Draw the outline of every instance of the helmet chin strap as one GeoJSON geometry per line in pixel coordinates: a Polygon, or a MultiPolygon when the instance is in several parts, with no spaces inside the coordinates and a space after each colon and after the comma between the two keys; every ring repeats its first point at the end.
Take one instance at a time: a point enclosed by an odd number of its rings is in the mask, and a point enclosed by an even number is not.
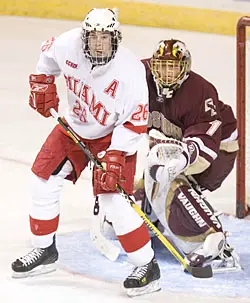
{"type": "Polygon", "coordinates": [[[158,97],[157,95],[156,101],[160,102],[164,102],[164,99],[172,98],[174,94],[175,90],[171,88],[165,87],[162,86],[157,80],[155,76],[154,77],[153,76],[154,80],[154,81],[156,85],[157,93],[158,97]]]}

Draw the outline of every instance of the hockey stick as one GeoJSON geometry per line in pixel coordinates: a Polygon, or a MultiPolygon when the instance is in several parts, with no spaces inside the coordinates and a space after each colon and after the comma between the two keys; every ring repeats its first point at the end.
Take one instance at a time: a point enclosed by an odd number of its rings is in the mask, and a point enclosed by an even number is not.
{"type": "MultiPolygon", "coordinates": [[[[119,184],[116,184],[116,187],[119,192],[143,220],[145,223],[158,238],[162,243],[170,252],[176,259],[176,260],[180,262],[186,271],[190,273],[193,276],[197,278],[209,278],[213,276],[212,269],[210,265],[203,267],[196,267],[190,266],[184,258],[176,249],[163,235],[151,221],[147,217],[137,204],[133,200],[123,189],[119,184]]],[[[70,126],[65,123],[55,110],[51,108],[50,111],[51,114],[65,130],[67,133],[97,167],[99,169],[104,169],[101,162],[95,157],[87,147],[83,144],[78,136],[70,126]]]]}

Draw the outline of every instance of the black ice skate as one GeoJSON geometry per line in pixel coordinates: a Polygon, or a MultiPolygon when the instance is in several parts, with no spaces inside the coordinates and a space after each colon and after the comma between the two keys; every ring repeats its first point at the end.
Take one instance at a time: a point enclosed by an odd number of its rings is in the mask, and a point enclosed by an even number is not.
{"type": "Polygon", "coordinates": [[[124,286],[126,290],[129,297],[132,297],[144,294],[155,292],[160,290],[159,282],[160,276],[160,270],[157,262],[155,258],[153,258],[151,262],[143,266],[139,267],[135,267],[132,273],[128,276],[124,282],[124,286]]]}
{"type": "Polygon", "coordinates": [[[34,249],[24,256],[19,258],[11,264],[13,272],[12,277],[15,278],[23,278],[29,276],[33,276],[51,272],[56,270],[56,265],[55,263],[58,259],[58,252],[56,248],[55,240],[52,245],[46,248],[36,248],[34,249]]]}

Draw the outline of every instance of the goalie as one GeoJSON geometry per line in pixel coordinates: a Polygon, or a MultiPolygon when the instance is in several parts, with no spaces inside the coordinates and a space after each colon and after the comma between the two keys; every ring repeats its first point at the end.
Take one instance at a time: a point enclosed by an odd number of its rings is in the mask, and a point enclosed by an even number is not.
{"type": "Polygon", "coordinates": [[[237,256],[227,242],[226,235],[216,214],[202,194],[203,190],[213,191],[220,187],[233,168],[238,148],[236,121],[231,107],[220,101],[215,87],[201,76],[191,70],[191,56],[185,44],[181,40],[170,40],[160,41],[151,59],[142,60],[146,68],[149,93],[149,107],[150,115],[148,131],[149,132],[150,148],[144,173],[145,199],[137,195],[144,190],[139,188],[134,195],[143,201],[144,205],[150,204],[153,211],[151,217],[155,215],[175,243],[186,255],[190,263],[194,266],[201,266],[207,262],[212,262],[218,271],[240,268],[237,256]]]}
{"type": "MultiPolygon", "coordinates": [[[[144,177],[136,184],[134,195],[137,201],[141,201],[144,212],[148,215],[152,222],[161,223],[165,231],[182,251],[192,266],[202,266],[208,263],[212,263],[213,271],[240,270],[238,257],[227,242],[226,235],[219,220],[217,215],[202,194],[203,190],[213,191],[220,187],[233,168],[238,149],[236,121],[231,107],[220,101],[215,87],[201,76],[191,70],[191,56],[185,44],[178,40],[166,40],[159,43],[156,50],[151,58],[142,60],[145,66],[149,91],[149,123],[148,127],[150,148],[145,166],[144,177]]],[[[101,229],[106,233],[110,228],[105,220],[101,229]]]]}

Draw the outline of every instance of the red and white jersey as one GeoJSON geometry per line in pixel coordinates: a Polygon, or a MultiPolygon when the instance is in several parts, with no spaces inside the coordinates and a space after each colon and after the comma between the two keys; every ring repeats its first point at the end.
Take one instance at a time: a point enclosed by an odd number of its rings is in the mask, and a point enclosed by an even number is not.
{"type": "Polygon", "coordinates": [[[58,76],[62,73],[65,79],[67,87],[67,91],[68,107],[64,116],[67,121],[77,134],[83,138],[90,139],[95,139],[100,138],[112,133],[112,140],[109,149],[121,150],[132,154],[136,152],[142,135],[141,134],[146,132],[148,115],[148,91],[144,66],[136,56],[129,50],[120,45],[115,56],[108,64],[101,66],[97,66],[93,68],[90,62],[85,56],[82,49],[81,28],[77,28],[61,34],[58,38],[53,38],[43,43],[41,49],[41,54],[37,66],[37,73],[58,76]]]}

